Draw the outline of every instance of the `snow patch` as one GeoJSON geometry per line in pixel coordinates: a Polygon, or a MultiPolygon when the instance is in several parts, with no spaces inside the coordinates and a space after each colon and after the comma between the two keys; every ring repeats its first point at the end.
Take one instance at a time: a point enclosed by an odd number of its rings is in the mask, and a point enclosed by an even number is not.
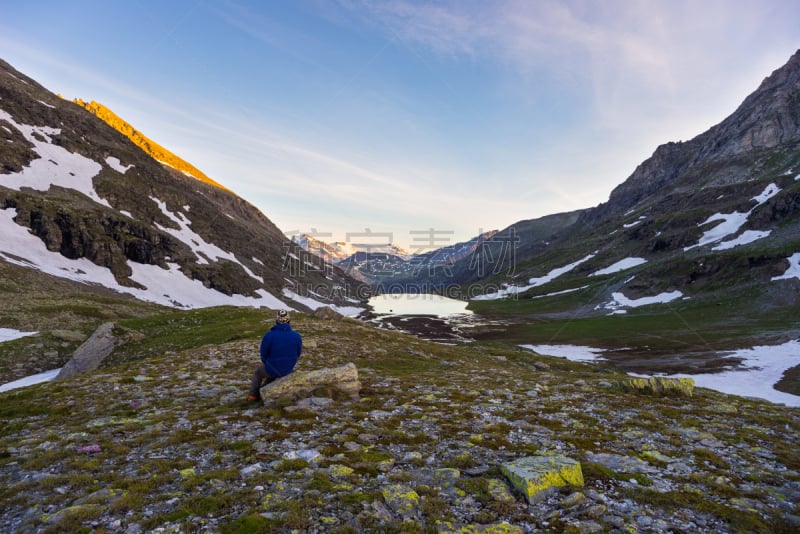
{"type": "Polygon", "coordinates": [[[521,347],[531,350],[539,354],[565,358],[573,361],[586,362],[590,362],[603,359],[601,355],[606,350],[583,346],[563,345],[521,345],[521,347]]]}
{"type": "Polygon", "coordinates": [[[647,216],[640,216],[638,219],[630,223],[624,224],[623,225],[624,228],[631,228],[639,224],[645,220],[647,216]]]}
{"type": "Polygon", "coordinates": [[[789,261],[789,266],[782,276],[774,277],[773,276],[772,281],[783,280],[794,278],[800,279],[800,252],[795,253],[790,257],[786,259],[789,261]]]}
{"type": "Polygon", "coordinates": [[[647,260],[643,258],[632,257],[628,257],[617,262],[605,268],[590,274],[589,276],[597,276],[614,273],[629,269],[647,262],[647,260]]]}
{"type": "Polygon", "coordinates": [[[562,267],[551,270],[548,274],[543,277],[529,279],[529,284],[533,287],[539,286],[549,282],[570,271],[581,264],[595,257],[596,253],[592,253],[577,261],[562,267]]]}
{"type": "Polygon", "coordinates": [[[682,292],[678,291],[664,292],[654,296],[644,297],[637,299],[630,299],[620,292],[616,292],[612,293],[612,301],[604,306],[606,309],[617,310],[622,307],[633,308],[654,304],[659,304],[668,303],[683,296],[682,292]]]}
{"type": "Polygon", "coordinates": [[[536,299],[549,297],[562,295],[578,291],[585,289],[589,287],[587,284],[583,286],[554,292],[543,295],[538,295],[531,298],[536,299]]]}
{"type": "Polygon", "coordinates": [[[41,100],[37,100],[37,102],[49,108],[54,109],[56,108],[56,106],[49,104],[41,100]]]}
{"type": "MultiPolygon", "coordinates": [[[[721,241],[725,238],[738,232],[747,221],[752,212],[761,205],[782,191],[776,184],[772,183],[767,186],[761,194],[751,198],[757,203],[747,213],[735,212],[726,214],[718,213],[714,214],[698,225],[702,227],[714,222],[721,221],[720,223],[704,233],[697,244],[684,248],[684,252],[694,248],[721,241]]],[[[753,237],[760,232],[748,231],[738,238],[722,243],[719,247],[712,250],[725,250],[752,242],[765,236],[753,237]]]]}
{"type": "Polygon", "coordinates": [[[754,200],[758,203],[756,207],[764,203],[770,199],[778,194],[781,190],[776,184],[772,183],[773,184],[769,184],[761,194],[757,196],[751,199],[754,200]]]}
{"type": "MultiPolygon", "coordinates": [[[[711,389],[728,394],[760,398],[775,403],[781,403],[794,407],[800,407],[800,396],[793,395],[775,390],[773,386],[781,379],[785,371],[800,364],[800,340],[793,340],[781,345],[761,346],[738,350],[725,355],[726,358],[741,359],[741,367],[717,373],[659,375],[674,378],[693,378],[696,386],[711,389]]],[[[564,357],[574,361],[591,361],[602,359],[603,350],[589,347],[548,345],[521,345],[540,354],[564,357]]],[[[632,373],[628,373],[637,376],[644,376],[632,373]]]]}
{"type": "Polygon", "coordinates": [[[130,168],[134,167],[134,165],[130,164],[126,166],[123,166],[118,158],[112,156],[108,156],[105,160],[106,164],[114,170],[124,175],[130,168]]]}
{"type": "Polygon", "coordinates": [[[759,231],[747,230],[734,239],[723,242],[712,248],[712,250],[717,251],[732,249],[737,246],[745,245],[769,236],[771,234],[771,230],[767,231],[759,231]]]}
{"type": "Polygon", "coordinates": [[[230,296],[204,286],[202,282],[185,277],[177,264],[170,264],[168,270],[158,266],[127,262],[132,270],[131,278],[147,289],[141,289],[119,285],[110,270],[96,265],[85,258],[69,259],[56,252],[49,251],[38,237],[30,233],[28,229],[15,223],[13,219],[16,213],[16,208],[0,209],[0,233],[3,237],[0,247],[0,259],[16,265],[35,269],[44,273],[82,283],[99,285],[133,296],[137,299],[185,309],[224,305],[266,307],[274,309],[287,307],[284,302],[262,289],[257,291],[259,298],[235,294],[230,296]]]}
{"type": "Polygon", "coordinates": [[[284,296],[301,304],[313,310],[316,310],[323,307],[329,307],[341,315],[351,317],[359,314],[365,309],[363,308],[350,306],[338,306],[330,304],[326,304],[309,297],[302,296],[286,288],[283,288],[282,292],[284,296]]]}
{"type": "Polygon", "coordinates": [[[61,370],[61,368],[59,368],[30,376],[0,385],[0,392],[3,392],[40,383],[51,381],[56,377],[61,370]]]}
{"type": "Polygon", "coordinates": [[[37,334],[39,332],[23,332],[18,330],[6,328],[0,328],[0,343],[17,339],[37,334]]]}
{"type": "Polygon", "coordinates": [[[60,134],[61,130],[56,128],[18,124],[5,110],[0,110],[0,119],[7,121],[23,135],[27,141],[33,144],[33,149],[40,157],[32,162],[20,172],[0,176],[0,185],[19,191],[23,187],[30,187],[39,191],[47,191],[52,186],[58,186],[79,191],[101,205],[111,207],[109,203],[98,195],[94,189],[93,178],[103,169],[100,164],[79,154],[70,152],[63,147],[52,144],[51,136],[60,134]]]}
{"type": "Polygon", "coordinates": [[[758,346],[747,349],[737,350],[726,357],[742,359],[741,366],[721,373],[692,375],[684,374],[666,375],[674,378],[689,377],[694,379],[696,386],[703,387],[731,394],[761,398],[776,403],[782,403],[788,406],[800,407],[800,396],[793,395],[775,390],[772,386],[780,381],[785,371],[800,364],[800,340],[793,340],[781,345],[769,346],[758,346]]]}
{"type": "Polygon", "coordinates": [[[543,285],[552,281],[583,263],[596,256],[596,252],[586,256],[583,258],[565,266],[551,270],[548,274],[542,277],[528,279],[529,284],[525,286],[520,286],[508,285],[496,292],[477,296],[471,300],[496,300],[511,295],[522,293],[534,287],[543,285]]]}
{"type": "Polygon", "coordinates": [[[181,212],[175,213],[170,212],[165,203],[154,197],[148,197],[155,202],[163,213],[174,222],[179,225],[180,229],[168,228],[155,223],[159,229],[177,238],[189,246],[195,254],[198,259],[198,264],[209,264],[208,259],[225,259],[231,261],[240,265],[249,276],[264,284],[263,278],[257,275],[246,266],[237,260],[234,254],[225,251],[213,244],[207,242],[198,234],[190,228],[191,221],[181,212]]]}

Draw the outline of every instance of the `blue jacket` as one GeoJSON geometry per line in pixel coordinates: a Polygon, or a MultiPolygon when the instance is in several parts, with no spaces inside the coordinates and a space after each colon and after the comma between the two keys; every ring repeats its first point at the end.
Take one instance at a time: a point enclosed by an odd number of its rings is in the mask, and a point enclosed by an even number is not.
{"type": "Polygon", "coordinates": [[[302,339],[299,333],[293,330],[288,323],[276,324],[264,335],[260,347],[260,355],[266,371],[272,377],[278,378],[290,374],[294,369],[302,350],[302,339]]]}

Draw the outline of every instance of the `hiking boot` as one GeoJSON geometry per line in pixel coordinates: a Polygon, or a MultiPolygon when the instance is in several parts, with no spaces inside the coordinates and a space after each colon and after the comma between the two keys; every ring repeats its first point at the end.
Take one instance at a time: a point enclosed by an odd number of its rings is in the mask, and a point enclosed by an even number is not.
{"type": "Polygon", "coordinates": [[[248,394],[247,400],[250,402],[255,402],[259,401],[259,398],[257,396],[249,395],[248,394]]]}

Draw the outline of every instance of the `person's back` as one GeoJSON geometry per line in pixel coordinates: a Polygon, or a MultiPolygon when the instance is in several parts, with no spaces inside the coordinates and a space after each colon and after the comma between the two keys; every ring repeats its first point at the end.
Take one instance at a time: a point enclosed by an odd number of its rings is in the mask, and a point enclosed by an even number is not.
{"type": "Polygon", "coordinates": [[[300,334],[293,330],[289,323],[277,323],[263,337],[260,349],[261,359],[268,374],[275,379],[289,374],[293,371],[302,350],[302,340],[300,334]]]}
{"type": "Polygon", "coordinates": [[[252,380],[248,400],[253,401],[259,400],[259,391],[264,383],[288,375],[293,371],[302,351],[302,339],[299,333],[291,329],[289,314],[284,310],[279,310],[276,317],[276,324],[263,336],[260,348],[261,363],[257,364],[252,380]]]}

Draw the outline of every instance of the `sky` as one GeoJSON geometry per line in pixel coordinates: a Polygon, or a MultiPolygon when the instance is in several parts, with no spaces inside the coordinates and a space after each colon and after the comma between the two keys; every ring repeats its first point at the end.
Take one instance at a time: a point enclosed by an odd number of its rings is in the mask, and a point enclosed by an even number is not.
{"type": "Polygon", "coordinates": [[[105,104],[138,129],[259,208],[286,233],[311,233],[326,241],[377,242],[390,240],[415,253],[468,239],[483,231],[504,228],[516,221],[600,205],[661,143],[691,139],[731,114],[743,99],[800,47],[800,3],[795,0],[573,0],[413,1],[324,0],[212,1],[0,0],[0,57],[53,92],[105,104]]]}

